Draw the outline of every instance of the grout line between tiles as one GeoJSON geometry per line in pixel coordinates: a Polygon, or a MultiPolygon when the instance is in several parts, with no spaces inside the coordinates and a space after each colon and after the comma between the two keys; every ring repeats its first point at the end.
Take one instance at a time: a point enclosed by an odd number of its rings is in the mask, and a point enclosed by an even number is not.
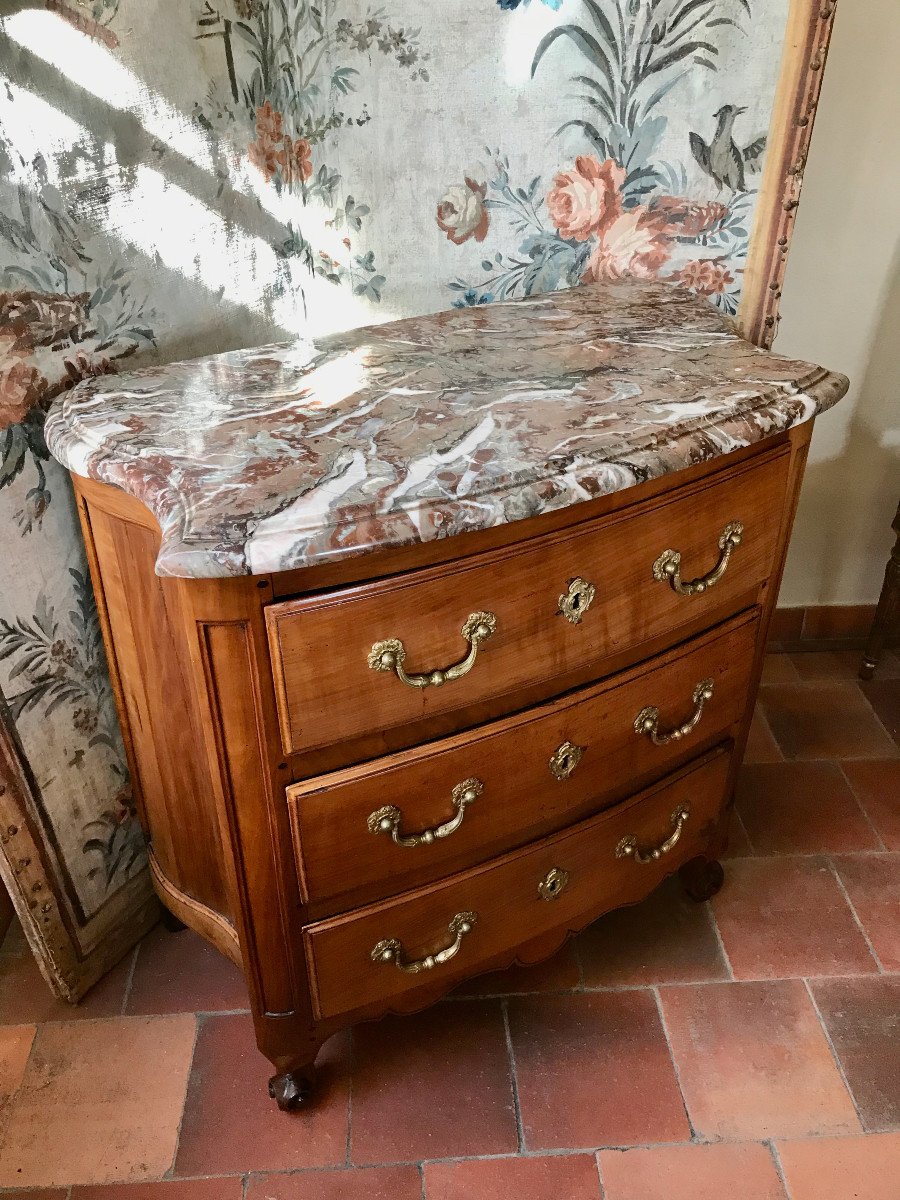
{"type": "Polygon", "coordinates": [[[502,999],[501,1008],[510,1073],[519,1154],[523,1153],[525,1149],[524,1131],[522,1122],[519,1091],[514,1050],[512,1040],[508,1009],[508,999],[502,999]]]}
{"type": "Polygon", "coordinates": [[[775,1168],[780,1180],[784,1194],[787,1200],[791,1200],[791,1195],[784,1172],[779,1153],[774,1138],[765,1141],[770,1152],[775,1168]]]}
{"type": "Polygon", "coordinates": [[[174,1150],[170,1167],[166,1171],[164,1178],[173,1178],[177,1161],[190,1088],[200,1030],[204,1020],[200,1014],[194,1014],[194,1035],[188,1067],[184,1093],[175,1140],[174,1150]]]}
{"type": "Polygon", "coordinates": [[[426,1185],[424,1171],[424,1164],[420,1162],[418,1165],[418,1169],[420,1177],[420,1184],[421,1200],[427,1200],[426,1193],[426,1185]]]}
{"type": "Polygon", "coordinates": [[[708,910],[708,917],[720,951],[724,963],[728,973],[728,978],[725,982],[736,982],[732,964],[725,945],[715,914],[712,904],[708,903],[706,906],[708,910]]]}
{"type": "Polygon", "coordinates": [[[142,941],[139,941],[133,948],[130,966],[127,974],[119,1015],[125,1016],[128,1003],[130,997],[139,954],[142,946],[142,941]]]}
{"type": "Polygon", "coordinates": [[[843,1065],[838,1054],[811,987],[808,979],[804,979],[803,982],[812,1005],[841,1079],[850,1098],[860,1126],[860,1132],[864,1134],[867,1132],[857,1102],[855,1095],[846,1077],[843,1065]]]}
{"type": "Polygon", "coordinates": [[[697,1131],[694,1125],[687,1103],[681,1079],[680,1071],[673,1048],[670,1034],[665,1017],[660,992],[658,986],[653,986],[652,991],[657,1010],[660,1023],[663,1032],[683,1106],[685,1117],[690,1131],[692,1143],[697,1139],[697,1131]]]}
{"type": "Polygon", "coordinates": [[[872,956],[880,974],[885,974],[885,968],[874,948],[866,930],[847,891],[839,872],[830,855],[826,858],[831,872],[855,922],[872,956]]]}
{"type": "Polygon", "coordinates": [[[345,1156],[345,1165],[352,1166],[352,1134],[353,1112],[353,1083],[355,1059],[355,1030],[351,1027],[348,1034],[349,1045],[348,1052],[348,1066],[347,1070],[348,1082],[347,1129],[345,1156]]]}
{"type": "Polygon", "coordinates": [[[603,1174],[600,1159],[600,1150],[598,1149],[593,1156],[598,1179],[599,1191],[600,1200],[604,1200],[606,1194],[606,1190],[603,1178],[603,1174]]]}
{"type": "Polygon", "coordinates": [[[881,849],[876,852],[890,852],[885,844],[880,832],[873,821],[864,802],[857,792],[849,776],[844,769],[844,760],[837,760],[837,764],[841,774],[844,779],[851,794],[855,800],[881,849]]]}

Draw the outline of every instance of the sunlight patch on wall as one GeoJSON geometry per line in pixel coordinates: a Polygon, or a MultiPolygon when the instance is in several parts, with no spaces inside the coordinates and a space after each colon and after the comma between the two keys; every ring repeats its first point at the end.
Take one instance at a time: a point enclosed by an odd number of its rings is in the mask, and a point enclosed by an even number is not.
{"type": "Polygon", "coordinates": [[[187,117],[171,106],[164,98],[148,89],[145,84],[117,59],[107,47],[77,31],[55,14],[46,11],[26,10],[9,17],[3,25],[3,31],[15,42],[57,70],[70,81],[90,94],[117,109],[134,113],[147,131],[201,167],[212,171],[213,163],[208,144],[200,132],[191,128],[187,117]]]}
{"type": "Polygon", "coordinates": [[[531,80],[531,66],[535,51],[544,36],[560,23],[561,15],[545,5],[536,3],[524,10],[516,11],[514,20],[506,20],[507,29],[503,56],[506,85],[522,89],[531,80]]]}

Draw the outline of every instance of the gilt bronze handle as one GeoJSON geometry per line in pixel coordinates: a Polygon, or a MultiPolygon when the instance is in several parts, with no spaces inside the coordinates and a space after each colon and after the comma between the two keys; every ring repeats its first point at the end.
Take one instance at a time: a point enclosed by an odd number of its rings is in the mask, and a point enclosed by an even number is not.
{"type": "Polygon", "coordinates": [[[434,828],[425,830],[422,834],[404,836],[399,832],[402,816],[400,809],[395,806],[385,806],[371,813],[367,821],[369,832],[375,834],[388,834],[396,845],[409,848],[432,844],[437,840],[446,838],[459,828],[463,821],[466,808],[471,804],[483,793],[484,786],[481,780],[472,777],[456,785],[452,792],[455,814],[450,820],[434,828]]]}
{"type": "Polygon", "coordinates": [[[403,972],[413,974],[432,969],[452,959],[459,951],[464,937],[472,930],[478,918],[476,912],[466,911],[455,914],[449,925],[449,931],[454,940],[442,950],[419,960],[407,960],[401,941],[395,938],[382,940],[371,950],[371,959],[375,962],[393,964],[403,972]]]}
{"type": "Polygon", "coordinates": [[[630,835],[622,838],[617,845],[615,851],[615,858],[624,858],[629,857],[639,864],[644,865],[654,862],[670,852],[680,840],[684,827],[690,815],[690,809],[688,804],[682,804],[672,814],[670,820],[674,830],[669,837],[658,846],[646,852],[639,850],[636,836],[630,835]]]}
{"type": "Polygon", "coordinates": [[[681,725],[665,733],[659,733],[659,709],[653,706],[647,706],[640,711],[634,721],[634,729],[637,734],[647,736],[656,746],[663,746],[673,741],[679,740],[691,733],[702,717],[705,703],[712,698],[714,691],[713,679],[706,679],[696,684],[692,696],[695,708],[691,718],[681,725]]]}
{"type": "Polygon", "coordinates": [[[435,670],[427,673],[410,675],[404,670],[406,651],[402,640],[391,638],[375,643],[368,655],[368,665],[372,670],[389,672],[394,671],[399,679],[408,686],[419,689],[431,686],[438,686],[466,675],[473,668],[480,645],[492,636],[497,626],[497,618],[493,612],[476,612],[469,615],[461,630],[462,636],[470,644],[469,652],[462,661],[448,668],[435,670]]]}
{"type": "Polygon", "coordinates": [[[744,527],[740,521],[731,521],[724,529],[718,540],[720,555],[719,560],[714,569],[706,575],[691,581],[683,581],[680,574],[681,566],[681,552],[670,549],[665,550],[653,564],[652,572],[654,579],[663,582],[668,582],[674,591],[680,595],[687,596],[702,594],[720,580],[728,567],[733,550],[741,544],[744,527]]]}

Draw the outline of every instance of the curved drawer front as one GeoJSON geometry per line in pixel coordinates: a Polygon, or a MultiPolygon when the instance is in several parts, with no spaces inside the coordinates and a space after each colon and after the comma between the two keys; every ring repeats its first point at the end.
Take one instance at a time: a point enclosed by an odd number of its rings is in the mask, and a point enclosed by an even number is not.
{"type": "Polygon", "coordinates": [[[518,689],[546,685],[542,694],[553,695],[554,681],[589,667],[602,676],[603,661],[657,639],[673,642],[753,603],[772,570],[790,458],[780,451],[700,484],[672,490],[671,495],[566,531],[537,537],[505,550],[340,591],[271,605],[266,611],[285,751],[300,752],[400,726],[414,727],[429,718],[460,710],[459,729],[467,725],[464,709],[507,695],[512,709],[518,689]]]}
{"type": "Polygon", "coordinates": [[[296,853],[305,900],[318,904],[343,896],[343,907],[389,895],[436,879],[582,818],[655,775],[661,776],[678,762],[727,737],[744,714],[758,623],[755,612],[603,684],[477,730],[290,787],[288,793],[296,853]]]}
{"type": "Polygon", "coordinates": [[[679,776],[563,833],[433,886],[304,929],[315,1012],[321,1018],[385,1004],[423,984],[434,986],[441,977],[451,984],[518,946],[553,931],[574,930],[600,912],[638,900],[654,888],[662,878],[708,843],[709,826],[722,807],[729,760],[721,751],[679,776]]]}

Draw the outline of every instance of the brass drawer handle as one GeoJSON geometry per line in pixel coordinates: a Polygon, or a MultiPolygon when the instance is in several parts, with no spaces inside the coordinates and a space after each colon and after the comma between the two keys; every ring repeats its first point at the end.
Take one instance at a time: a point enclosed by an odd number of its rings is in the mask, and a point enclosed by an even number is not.
{"type": "Polygon", "coordinates": [[[373,834],[388,834],[396,845],[409,848],[432,844],[437,840],[446,838],[458,829],[463,821],[467,806],[471,804],[483,793],[484,787],[483,782],[474,777],[457,784],[453,789],[452,794],[455,811],[454,817],[433,829],[428,829],[417,835],[404,836],[399,833],[402,816],[400,809],[395,806],[386,806],[371,813],[367,821],[369,832],[373,834]]]}
{"type": "Polygon", "coordinates": [[[583,756],[585,748],[566,741],[560,745],[550,758],[548,765],[551,774],[558,780],[562,781],[568,778],[575,771],[583,756]]]}
{"type": "Polygon", "coordinates": [[[470,911],[456,913],[449,925],[449,931],[454,939],[447,947],[437,953],[418,960],[407,960],[401,941],[394,938],[382,940],[371,950],[371,958],[374,962],[391,963],[404,972],[412,974],[431,969],[452,959],[459,951],[464,937],[472,930],[478,919],[477,913],[470,911]]]}
{"type": "Polygon", "coordinates": [[[558,598],[558,611],[573,625],[579,624],[589,609],[596,595],[596,589],[592,584],[580,577],[575,577],[569,584],[567,591],[558,598]]]}
{"type": "Polygon", "coordinates": [[[630,857],[639,864],[644,865],[654,862],[670,852],[680,840],[684,827],[690,815],[690,809],[688,804],[682,804],[672,814],[670,820],[673,827],[673,832],[667,839],[658,846],[644,853],[638,849],[637,838],[632,835],[626,836],[621,839],[615,849],[615,858],[622,858],[630,857]]]}
{"type": "Polygon", "coordinates": [[[411,687],[420,689],[429,686],[438,686],[466,675],[474,665],[480,645],[492,636],[497,626],[497,618],[493,612],[476,612],[469,615],[460,632],[470,646],[467,656],[460,662],[446,669],[439,669],[423,674],[408,675],[403,665],[407,653],[401,639],[390,638],[375,643],[368,655],[368,666],[375,671],[394,672],[403,683],[411,687]]]}
{"type": "Polygon", "coordinates": [[[731,521],[724,529],[718,540],[718,546],[721,553],[717,564],[713,570],[706,575],[691,581],[683,581],[680,576],[681,562],[681,553],[671,549],[665,550],[653,564],[652,572],[655,580],[668,583],[676,593],[686,596],[701,594],[720,580],[728,567],[732,551],[741,544],[744,527],[740,521],[731,521]]]}
{"type": "Polygon", "coordinates": [[[660,733],[658,726],[660,713],[657,707],[647,706],[640,711],[634,721],[634,729],[637,734],[647,736],[656,746],[663,746],[673,741],[677,741],[691,733],[702,717],[705,704],[712,698],[714,691],[713,679],[705,679],[698,683],[693,690],[692,697],[695,707],[693,715],[681,725],[665,733],[660,733]]]}

